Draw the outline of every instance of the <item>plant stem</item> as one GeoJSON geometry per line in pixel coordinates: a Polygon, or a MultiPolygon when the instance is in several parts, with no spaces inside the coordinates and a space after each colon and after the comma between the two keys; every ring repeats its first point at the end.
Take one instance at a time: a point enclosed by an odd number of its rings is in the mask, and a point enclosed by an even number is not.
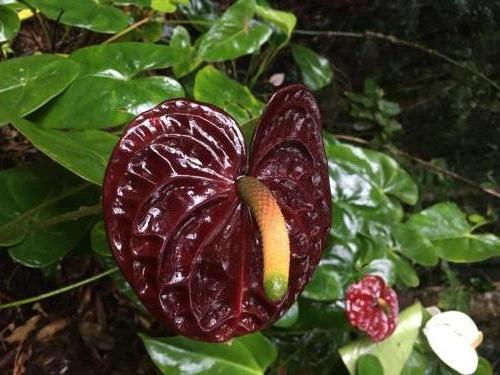
{"type": "Polygon", "coordinates": [[[195,20],[167,20],[166,23],[169,24],[183,24],[194,25],[207,26],[211,26],[215,23],[211,21],[195,20]]]}
{"type": "Polygon", "coordinates": [[[367,31],[359,33],[357,32],[351,32],[337,31],[333,30],[329,31],[299,30],[296,30],[293,32],[297,35],[316,36],[332,36],[363,39],[377,39],[387,41],[393,44],[404,46],[416,49],[445,61],[452,65],[465,70],[477,76],[489,84],[497,90],[500,91],[500,85],[488,77],[483,73],[442,53],[439,51],[425,46],[421,44],[407,41],[394,36],[371,31],[367,31]]]}
{"type": "Polygon", "coordinates": [[[116,40],[130,32],[138,28],[151,20],[152,16],[148,16],[136,22],[125,29],[116,34],[112,36],[108,39],[103,42],[102,44],[107,44],[112,42],[116,40]]]}
{"type": "Polygon", "coordinates": [[[117,271],[119,267],[115,267],[101,273],[80,281],[49,292],[32,297],[20,300],[7,303],[0,305],[0,310],[3,309],[14,307],[36,302],[56,295],[64,293],[97,280],[117,271]]]}
{"type": "MultiPolygon", "coordinates": [[[[402,156],[415,162],[434,172],[442,174],[477,190],[500,199],[500,192],[493,189],[483,187],[477,183],[456,173],[437,166],[430,162],[417,157],[394,147],[380,146],[385,150],[395,155],[402,156]]],[[[344,140],[355,143],[370,146],[370,142],[360,138],[348,135],[334,134],[335,137],[340,140],[344,140]]]]}
{"type": "Polygon", "coordinates": [[[42,29],[47,45],[50,47],[51,42],[52,38],[51,39],[50,34],[47,25],[45,21],[39,12],[37,12],[36,11],[35,16],[39,23],[42,29]]]}
{"type": "Polygon", "coordinates": [[[49,219],[44,221],[39,225],[35,226],[35,230],[39,230],[50,226],[64,222],[75,220],[84,217],[94,215],[101,213],[102,209],[101,203],[93,206],[85,206],[73,211],[67,212],[63,214],[55,216],[49,219]]]}
{"type": "Polygon", "coordinates": [[[84,183],[73,187],[58,195],[53,198],[41,203],[38,205],[26,211],[22,214],[18,216],[11,221],[0,227],[0,232],[13,225],[19,222],[28,218],[36,213],[40,210],[45,208],[59,201],[80,191],[90,186],[90,183],[84,183]]]}

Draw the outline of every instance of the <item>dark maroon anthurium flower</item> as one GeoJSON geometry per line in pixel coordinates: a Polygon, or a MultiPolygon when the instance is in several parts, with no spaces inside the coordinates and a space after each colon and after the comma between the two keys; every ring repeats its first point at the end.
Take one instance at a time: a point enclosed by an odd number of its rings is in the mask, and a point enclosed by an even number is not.
{"type": "Polygon", "coordinates": [[[318,108],[311,93],[301,85],[292,85],[278,91],[270,100],[256,127],[250,155],[247,156],[242,136],[237,124],[228,114],[212,106],[183,99],[169,100],[140,115],[128,126],[110,158],[103,187],[103,206],[109,242],[120,269],[146,307],[176,333],[203,340],[218,342],[259,330],[269,325],[283,314],[303,290],[319,261],[331,221],[331,197],[318,108]]]}
{"type": "Polygon", "coordinates": [[[357,283],[350,285],[346,294],[346,310],[348,319],[351,324],[362,331],[366,332],[373,341],[378,342],[383,340],[391,335],[397,326],[399,313],[398,300],[397,294],[393,289],[386,285],[384,280],[381,277],[372,275],[366,275],[362,280],[357,283]]]}

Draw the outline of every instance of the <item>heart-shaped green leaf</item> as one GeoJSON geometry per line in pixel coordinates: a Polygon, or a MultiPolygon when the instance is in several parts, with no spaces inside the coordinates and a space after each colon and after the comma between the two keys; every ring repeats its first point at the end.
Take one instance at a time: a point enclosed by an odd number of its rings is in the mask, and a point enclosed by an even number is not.
{"type": "Polygon", "coordinates": [[[332,233],[335,238],[352,239],[358,232],[372,238],[380,237],[389,240],[392,236],[392,226],[401,220],[403,212],[400,204],[395,198],[409,204],[414,204],[418,197],[417,186],[410,176],[391,158],[381,153],[337,142],[327,134],[324,138],[326,152],[329,162],[330,183],[332,192],[333,208],[333,220],[332,233]]]}
{"type": "Polygon", "coordinates": [[[59,128],[88,129],[111,127],[123,124],[135,116],[167,99],[185,96],[181,85],[171,78],[162,76],[136,77],[147,70],[169,67],[180,60],[174,49],[167,46],[130,42],[88,47],[78,50],[71,55],[71,59],[79,64],[82,73],[69,88],[48,107],[36,114],[34,121],[48,128],[59,128]]]}
{"type": "Polygon", "coordinates": [[[408,226],[418,231],[431,240],[437,253],[442,258],[454,262],[472,262],[484,260],[496,256],[500,256],[500,238],[492,234],[477,234],[473,233],[473,228],[467,221],[465,214],[453,203],[446,202],[439,203],[419,213],[411,216],[407,223],[408,226]]]}
{"type": "Polygon", "coordinates": [[[275,359],[277,354],[276,349],[272,343],[260,333],[256,333],[236,338],[228,343],[215,344],[192,340],[181,336],[161,338],[155,338],[141,335],[142,339],[150,357],[163,374],[179,374],[188,373],[193,375],[200,374],[262,375],[275,359]]]}
{"type": "Polygon", "coordinates": [[[422,307],[418,302],[403,311],[400,315],[399,323],[396,329],[390,337],[379,343],[375,343],[367,338],[355,341],[341,348],[339,351],[343,361],[349,371],[352,375],[356,374],[356,368],[358,359],[363,355],[370,354],[376,357],[382,365],[385,375],[399,375],[412,351],[415,342],[422,322],[422,307]]]}
{"type": "Polygon", "coordinates": [[[112,6],[100,4],[98,1],[92,0],[26,0],[27,3],[41,11],[46,16],[50,19],[55,20],[67,25],[75,26],[102,33],[116,33],[126,28],[129,22],[128,16],[120,10],[112,6]]]}
{"type": "Polygon", "coordinates": [[[0,125],[6,123],[8,116],[13,115],[21,117],[27,115],[43,105],[63,91],[77,76],[79,71],[79,65],[67,58],[53,55],[34,55],[36,56],[22,57],[8,60],[0,63],[0,125]]]}
{"type": "Polygon", "coordinates": [[[69,170],[83,178],[98,185],[102,184],[105,169],[110,155],[118,139],[117,137],[109,133],[97,130],[71,131],[67,131],[51,129],[44,129],[34,124],[22,119],[12,119],[15,126],[35,147],[60,164],[69,170]]]}
{"type": "Polygon", "coordinates": [[[256,99],[248,88],[233,80],[228,77],[223,73],[212,66],[207,66],[201,70],[196,74],[194,88],[194,96],[196,100],[211,103],[223,109],[235,118],[238,124],[242,125],[251,120],[259,117],[264,106],[263,103],[256,99]]]}
{"type": "Polygon", "coordinates": [[[199,54],[205,61],[212,62],[228,60],[234,59],[241,56],[253,53],[259,49],[271,36],[272,30],[270,26],[254,19],[256,8],[255,0],[238,0],[223,14],[202,38],[199,49],[199,54]]]}

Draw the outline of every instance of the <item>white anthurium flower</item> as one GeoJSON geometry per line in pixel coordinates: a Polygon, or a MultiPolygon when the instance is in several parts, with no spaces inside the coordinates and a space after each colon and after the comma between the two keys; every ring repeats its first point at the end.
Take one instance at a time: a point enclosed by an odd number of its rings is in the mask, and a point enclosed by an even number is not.
{"type": "Polygon", "coordinates": [[[435,314],[426,324],[423,331],[432,349],[441,360],[452,369],[464,375],[469,375],[474,373],[478,366],[478,356],[476,349],[482,341],[483,336],[472,319],[467,315],[458,311],[449,311],[435,314]]]}

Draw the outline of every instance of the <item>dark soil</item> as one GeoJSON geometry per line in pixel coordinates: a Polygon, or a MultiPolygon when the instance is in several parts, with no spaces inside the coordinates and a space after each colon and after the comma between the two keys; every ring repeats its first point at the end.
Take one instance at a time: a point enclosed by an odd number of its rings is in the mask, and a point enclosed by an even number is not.
{"type": "MultiPolygon", "coordinates": [[[[28,304],[22,307],[2,310],[0,314],[0,374],[7,374],[150,374],[155,373],[155,369],[138,337],[137,332],[162,331],[155,327],[155,322],[150,316],[137,309],[127,298],[119,294],[109,278],[96,283],[34,304],[28,304]]],[[[61,285],[65,285],[93,275],[100,271],[100,267],[89,256],[67,257],[61,266],[56,278],[44,276],[41,271],[20,267],[11,261],[4,250],[0,254],[0,299],[5,302],[39,294],[61,285]]]]}

